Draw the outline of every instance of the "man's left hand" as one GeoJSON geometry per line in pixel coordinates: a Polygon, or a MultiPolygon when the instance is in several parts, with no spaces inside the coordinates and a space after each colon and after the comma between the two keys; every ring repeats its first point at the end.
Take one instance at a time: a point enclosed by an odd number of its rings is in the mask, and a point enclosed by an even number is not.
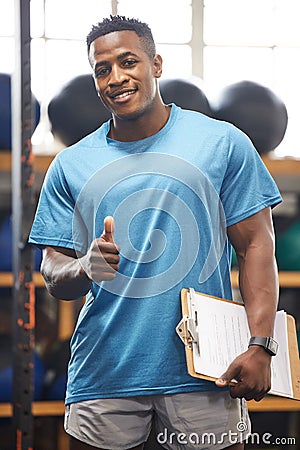
{"type": "Polygon", "coordinates": [[[271,357],[262,347],[256,346],[250,346],[248,350],[237,357],[229,366],[227,370],[215,383],[218,387],[223,387],[230,384],[230,394],[232,398],[243,397],[247,400],[251,400],[260,401],[271,388],[271,370],[270,366],[271,362],[271,357]]]}

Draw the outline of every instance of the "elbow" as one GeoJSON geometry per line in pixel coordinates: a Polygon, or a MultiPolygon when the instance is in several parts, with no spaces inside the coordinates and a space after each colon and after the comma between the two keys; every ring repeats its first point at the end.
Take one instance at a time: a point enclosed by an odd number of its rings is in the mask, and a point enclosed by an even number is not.
{"type": "Polygon", "coordinates": [[[44,255],[41,265],[40,271],[44,279],[47,291],[55,298],[63,300],[74,300],[79,299],[86,295],[91,286],[91,281],[82,270],[77,259],[58,253],[54,253],[50,248],[44,255]]]}
{"type": "Polygon", "coordinates": [[[87,293],[89,289],[80,290],[70,286],[68,287],[64,286],[62,287],[58,284],[54,283],[53,281],[49,282],[44,277],[46,288],[49,294],[56,299],[61,300],[75,300],[82,299],[87,293]]]}
{"type": "Polygon", "coordinates": [[[60,299],[67,300],[60,295],[59,290],[57,290],[53,284],[49,283],[44,279],[45,281],[45,285],[48,292],[51,296],[57,299],[60,299]]]}
{"type": "Polygon", "coordinates": [[[57,299],[69,300],[71,298],[65,298],[68,294],[62,290],[59,284],[55,279],[54,271],[52,270],[48,270],[48,266],[47,261],[45,258],[43,258],[40,269],[41,274],[44,280],[46,289],[51,296],[57,299]]]}
{"type": "Polygon", "coordinates": [[[48,273],[41,265],[41,273],[43,277],[47,291],[53,297],[59,300],[75,300],[82,299],[89,291],[91,286],[91,282],[89,280],[85,283],[80,283],[75,280],[70,280],[72,279],[62,281],[56,280],[52,272],[50,277],[48,273]]]}
{"type": "Polygon", "coordinates": [[[44,258],[41,265],[40,270],[40,271],[45,283],[45,286],[49,294],[54,297],[58,299],[60,299],[61,298],[59,290],[56,285],[55,281],[53,280],[53,276],[52,272],[50,277],[50,273],[47,270],[47,266],[44,261],[44,258]]]}

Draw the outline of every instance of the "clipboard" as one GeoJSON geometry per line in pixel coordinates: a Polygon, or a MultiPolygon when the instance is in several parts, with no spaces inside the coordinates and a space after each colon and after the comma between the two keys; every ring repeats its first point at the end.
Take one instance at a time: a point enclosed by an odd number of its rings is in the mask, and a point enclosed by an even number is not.
{"type": "MultiPolygon", "coordinates": [[[[185,346],[185,350],[187,367],[188,372],[192,377],[199,378],[210,381],[216,381],[217,377],[209,374],[200,373],[195,370],[194,357],[194,352],[199,344],[198,339],[197,325],[194,318],[189,315],[189,295],[195,291],[192,289],[181,289],[181,298],[182,318],[175,330],[185,346]]],[[[295,319],[290,314],[285,314],[286,318],[287,336],[289,363],[290,368],[288,368],[291,378],[291,385],[292,395],[288,395],[278,392],[274,392],[270,391],[269,394],[291,398],[298,400],[300,400],[300,366],[298,344],[295,319]]],[[[243,304],[230,300],[223,299],[205,294],[195,293],[208,298],[227,303],[238,305],[242,308],[244,308],[243,304]]]]}

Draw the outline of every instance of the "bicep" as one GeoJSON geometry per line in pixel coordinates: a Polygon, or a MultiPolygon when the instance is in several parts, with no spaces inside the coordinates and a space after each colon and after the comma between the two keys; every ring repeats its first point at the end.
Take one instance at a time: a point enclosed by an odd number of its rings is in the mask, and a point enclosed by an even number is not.
{"type": "Polygon", "coordinates": [[[228,237],[238,256],[243,256],[250,247],[267,247],[274,250],[274,232],[272,219],[271,208],[267,207],[255,214],[227,228],[228,237]]]}

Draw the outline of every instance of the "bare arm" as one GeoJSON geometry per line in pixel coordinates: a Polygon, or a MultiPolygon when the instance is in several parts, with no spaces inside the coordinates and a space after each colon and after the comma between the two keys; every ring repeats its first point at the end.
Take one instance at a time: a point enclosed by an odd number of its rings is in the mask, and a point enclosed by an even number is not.
{"type": "Polygon", "coordinates": [[[113,239],[114,226],[113,219],[109,217],[104,220],[104,230],[103,235],[93,241],[86,255],[78,258],[74,250],[60,247],[55,247],[47,246],[43,252],[43,259],[41,267],[41,272],[44,278],[47,289],[51,295],[60,299],[71,300],[79,298],[83,296],[89,291],[92,281],[100,282],[106,280],[108,281],[114,279],[119,263],[119,250],[113,239]]]}
{"type": "MultiPolygon", "coordinates": [[[[278,302],[278,280],[277,267],[275,259],[275,241],[270,207],[228,228],[228,236],[236,251],[239,268],[239,287],[245,306],[251,336],[273,336],[275,316],[278,302]]],[[[253,399],[259,401],[270,388],[271,378],[271,372],[270,368],[271,358],[263,348],[258,346],[252,346],[244,353],[234,360],[225,373],[220,377],[226,384],[234,378],[238,381],[237,385],[231,388],[231,396],[236,397],[244,397],[248,400],[253,399]]],[[[220,380],[216,383],[220,386],[224,384],[220,380]]]]}

